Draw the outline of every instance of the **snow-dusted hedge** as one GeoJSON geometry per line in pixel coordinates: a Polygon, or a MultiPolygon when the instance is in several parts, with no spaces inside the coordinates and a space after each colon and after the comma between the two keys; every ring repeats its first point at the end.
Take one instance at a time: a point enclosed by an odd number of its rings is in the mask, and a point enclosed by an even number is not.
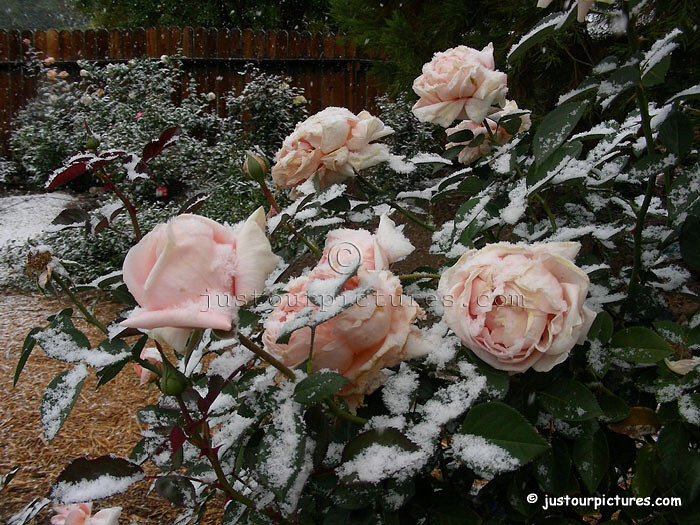
{"type": "MultiPolygon", "coordinates": [[[[183,507],[181,522],[196,522],[217,492],[226,493],[225,523],[521,523],[597,521],[691,523],[699,518],[700,315],[698,308],[700,193],[697,141],[697,85],[666,100],[652,100],[653,89],[671,75],[677,30],[656,43],[635,37],[636,12],[626,4],[595,4],[599,12],[626,19],[630,48],[596,65],[590,77],[541,118],[507,100],[507,75],[496,67],[490,45],[480,51],[461,46],[437,54],[415,81],[417,119],[447,128],[447,140],[432,152],[392,152],[385,142],[394,130],[375,116],[331,107],[299,124],[284,142],[271,168],[260,154],[247,155],[245,171],[268,204],[233,226],[195,215],[201,201],[191,200],[175,218],[144,235],[128,195],[118,194],[112,207],[87,220],[94,230],[123,208],[136,238],[120,271],[78,288],[99,288],[131,308],[118,320],[99,320],[74,297],[78,313],[66,308],[27,335],[15,380],[36,345],[50,356],[75,365],[49,383],[41,410],[47,440],[57,434],[92,367],[103,384],[135,363],[139,383],[155,383],[163,394],[156,405],[134,408],[145,431],[129,458],[74,458],[57,479],[50,498],[67,505],[107,497],[138,483],[147,490],[141,465],[149,460],[162,472],[150,485],[173,504],[183,507]],[[90,342],[72,323],[80,315],[103,332],[105,340],[90,342]],[[407,181],[421,168],[428,174],[400,188],[386,177],[407,181]],[[434,267],[426,267],[421,252],[433,253],[434,267]],[[625,117],[617,121],[605,112],[612,107],[625,117]],[[398,216],[412,227],[396,226],[398,216]]],[[[135,167],[155,159],[177,133],[171,128],[136,156],[101,149],[74,157],[51,178],[51,188],[121,163],[135,167]]],[[[580,0],[567,11],[550,15],[509,51],[511,57],[578,22],[593,3],[580,0]]],[[[48,251],[36,249],[26,267],[41,285],[62,295],[75,288],[64,265],[48,251]]],[[[24,515],[49,503],[34,501],[24,515]]]]}

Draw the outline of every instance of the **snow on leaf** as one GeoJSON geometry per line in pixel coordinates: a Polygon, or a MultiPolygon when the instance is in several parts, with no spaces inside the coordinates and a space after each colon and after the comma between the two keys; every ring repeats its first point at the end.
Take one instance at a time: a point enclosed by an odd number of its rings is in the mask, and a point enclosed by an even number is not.
{"type": "Polygon", "coordinates": [[[107,498],[124,492],[132,485],[144,479],[145,475],[141,468],[137,465],[124,459],[109,455],[99,457],[95,459],[79,458],[70,463],[59,475],[55,484],[53,484],[50,496],[52,500],[64,504],[70,504],[107,498]]]}
{"type": "Polygon", "coordinates": [[[52,441],[68,416],[82,387],[84,381],[87,376],[87,370],[84,365],[80,364],[72,369],[59,374],[49,383],[42,399],[41,408],[41,418],[44,435],[48,441],[52,441]]]}
{"type": "Polygon", "coordinates": [[[482,437],[470,434],[454,434],[452,442],[452,448],[456,457],[475,472],[484,478],[490,480],[497,474],[516,470],[520,465],[518,459],[510,455],[507,450],[497,445],[490,442],[482,437]]]}

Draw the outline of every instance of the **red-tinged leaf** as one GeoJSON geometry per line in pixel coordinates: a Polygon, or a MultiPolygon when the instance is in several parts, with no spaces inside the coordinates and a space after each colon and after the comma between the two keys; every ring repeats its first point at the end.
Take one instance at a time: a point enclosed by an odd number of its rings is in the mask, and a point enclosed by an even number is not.
{"type": "Polygon", "coordinates": [[[161,153],[163,149],[172,145],[176,141],[180,131],[180,126],[174,126],[163,131],[158,140],[151,142],[144,147],[142,155],[142,162],[147,163],[161,153]]]}
{"type": "Polygon", "coordinates": [[[45,186],[47,191],[49,191],[66,184],[88,171],[87,164],[84,162],[78,162],[69,166],[65,166],[54,171],[50,176],[45,186]]]}
{"type": "Polygon", "coordinates": [[[224,379],[218,375],[214,375],[210,377],[209,382],[207,395],[203,398],[198,399],[197,403],[199,409],[203,416],[206,416],[212,404],[219,395],[225,385],[224,379]]]}
{"type": "Polygon", "coordinates": [[[209,196],[203,193],[199,193],[187,200],[181,207],[177,214],[179,215],[187,213],[196,213],[201,206],[208,200],[209,196]]]}
{"type": "Polygon", "coordinates": [[[123,165],[127,172],[127,177],[132,181],[140,179],[153,178],[150,170],[145,162],[135,154],[128,154],[123,160],[123,165]]]}
{"type": "Polygon", "coordinates": [[[169,437],[171,449],[173,455],[182,447],[184,443],[187,439],[187,437],[183,429],[178,426],[174,426],[171,431],[169,437]]]}

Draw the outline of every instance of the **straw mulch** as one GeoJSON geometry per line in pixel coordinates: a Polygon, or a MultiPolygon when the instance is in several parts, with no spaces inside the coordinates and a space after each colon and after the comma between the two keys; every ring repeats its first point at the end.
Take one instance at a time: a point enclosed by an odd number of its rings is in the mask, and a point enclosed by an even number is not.
{"type": "MultiPolygon", "coordinates": [[[[38,295],[6,291],[0,298],[0,430],[0,476],[17,465],[21,469],[6,489],[0,493],[0,524],[33,498],[47,496],[51,482],[68,462],[82,456],[95,457],[110,453],[126,458],[139,438],[139,427],[135,415],[136,409],[157,400],[157,390],[140,387],[134,374],[127,368],[113,381],[95,391],[96,380],[94,372],[87,378],[70,416],[52,443],[45,443],[41,438],[40,403],[45,387],[55,375],[71,366],[46,357],[38,346],[34,350],[16,387],[12,387],[12,379],[24,337],[33,326],[45,326],[47,317],[69,304],[38,295]]],[[[123,508],[120,523],[157,524],[171,524],[180,513],[154,492],[148,496],[149,482],[145,481],[133,487],[125,494],[94,503],[93,510],[119,505],[123,508]]],[[[75,325],[84,330],[93,345],[100,341],[100,332],[80,320],[75,325]]],[[[98,317],[105,322],[112,319],[118,306],[106,305],[98,309],[98,317]]],[[[209,524],[220,523],[221,512],[208,512],[202,523],[209,524]]],[[[36,523],[47,524],[52,514],[49,508],[37,518],[36,523]]],[[[155,474],[155,469],[144,465],[149,474],[155,474]]]]}

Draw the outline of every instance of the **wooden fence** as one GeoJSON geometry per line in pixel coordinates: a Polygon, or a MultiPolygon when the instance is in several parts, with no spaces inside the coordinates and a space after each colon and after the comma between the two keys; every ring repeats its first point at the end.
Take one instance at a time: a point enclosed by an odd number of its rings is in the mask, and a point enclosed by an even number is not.
{"type": "Polygon", "coordinates": [[[138,57],[158,57],[182,52],[183,78],[181,93],[176,98],[182,100],[189,78],[195,78],[201,92],[217,93],[217,111],[224,116],[225,110],[222,94],[232,90],[238,94],[247,80],[240,72],[246,63],[255,62],[261,70],[291,77],[292,85],[304,88],[312,113],[329,106],[343,106],[357,112],[363,109],[373,110],[373,101],[379,90],[368,80],[367,71],[375,57],[358,53],[350,40],[342,35],[299,32],[201,28],[159,28],[70,31],[0,31],[0,154],[6,154],[12,119],[18,111],[36,93],[36,78],[28,74],[24,54],[31,44],[43,57],[54,57],[56,69],[68,71],[73,79],[78,72],[77,60],[84,59],[101,63],[119,62],[138,57]]]}

